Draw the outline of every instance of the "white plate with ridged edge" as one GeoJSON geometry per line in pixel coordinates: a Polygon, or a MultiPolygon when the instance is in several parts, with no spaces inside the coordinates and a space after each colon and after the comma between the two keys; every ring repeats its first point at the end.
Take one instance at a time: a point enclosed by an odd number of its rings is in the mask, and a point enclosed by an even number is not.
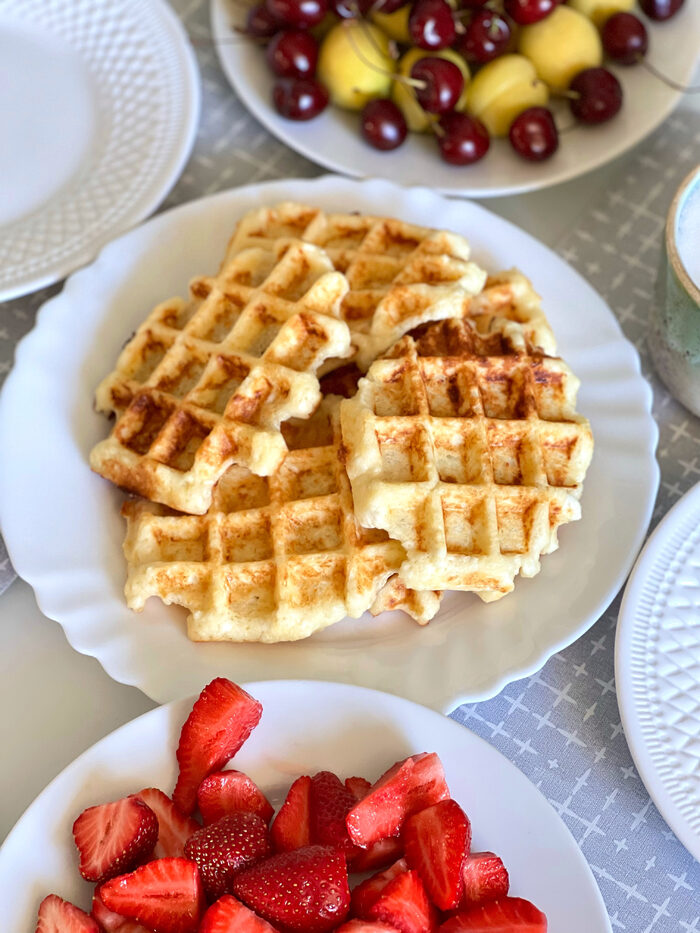
{"type": "MultiPolygon", "coordinates": [[[[344,778],[359,774],[373,781],[394,762],[421,751],[436,751],[442,760],[451,794],[464,808],[472,822],[474,850],[496,850],[510,872],[511,894],[529,899],[547,914],[549,933],[610,933],[611,926],[593,875],[569,830],[542,795],[511,762],[480,738],[454,722],[431,711],[387,694],[338,684],[282,681],[245,685],[263,704],[263,718],[234,760],[235,767],[251,775],[277,807],[296,776],[330,768],[344,778]]],[[[39,795],[10,833],[0,852],[0,893],[2,897],[4,930],[32,930],[40,900],[51,891],[89,909],[93,886],[80,879],[71,832],[72,822],[85,807],[155,785],[170,793],[176,778],[175,750],[180,729],[193,703],[191,698],[146,713],[101,740],[72,763],[39,795]]]]}
{"type": "Polygon", "coordinates": [[[700,484],[696,485],[675,504],[648,540],[629,579],[619,614],[615,651],[615,663],[617,694],[625,735],[639,774],[660,813],[689,852],[700,861],[700,484]]]}
{"type": "Polygon", "coordinates": [[[179,20],[165,0],[0,0],[0,57],[3,67],[0,119],[4,139],[0,151],[0,301],[22,294],[56,281],[95,257],[104,244],[148,215],[166,195],[180,173],[195,138],[200,102],[199,76],[194,56],[179,20]]]}
{"type": "Polygon", "coordinates": [[[604,302],[566,263],[525,233],[473,203],[447,200],[426,189],[404,189],[382,181],[361,182],[331,176],[310,181],[287,180],[223,192],[164,213],[109,245],[94,264],[70,277],[62,293],[45,304],[34,331],[23,340],[0,399],[0,449],[14,452],[0,459],[0,521],[10,557],[18,573],[32,585],[42,612],[61,623],[73,647],[97,658],[114,679],[137,686],[160,703],[189,694],[217,673],[242,679],[278,678],[331,679],[384,689],[441,710],[497,694],[506,683],[532,673],[596,621],[622,585],[644,537],[659,482],[654,454],[658,431],[650,413],[651,391],[639,372],[639,358],[604,302]],[[543,571],[533,580],[518,580],[514,594],[488,606],[471,594],[448,594],[439,615],[424,629],[397,612],[342,622],[302,642],[278,645],[193,644],[186,639],[183,610],[151,599],[141,615],[127,610],[122,593],[126,570],[121,548],[125,528],[119,510],[123,494],[88,469],[88,451],[108,430],[108,422],[92,410],[94,388],[111,367],[124,340],[157,302],[172,294],[185,294],[190,276],[216,269],[236,219],[253,207],[290,198],[338,210],[354,209],[457,230],[472,240],[475,259],[491,270],[519,264],[542,294],[562,352],[582,381],[578,408],[591,419],[597,446],[583,493],[583,520],[560,529],[561,549],[543,560],[543,571]]]}

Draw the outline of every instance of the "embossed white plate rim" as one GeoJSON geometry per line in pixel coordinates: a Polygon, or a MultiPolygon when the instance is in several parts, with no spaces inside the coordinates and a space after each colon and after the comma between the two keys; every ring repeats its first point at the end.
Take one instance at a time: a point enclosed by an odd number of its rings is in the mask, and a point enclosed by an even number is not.
{"type": "MultiPolygon", "coordinates": [[[[700,831],[692,826],[684,810],[693,809],[700,813],[700,790],[695,798],[689,798],[661,772],[651,744],[660,742],[664,736],[658,716],[651,720],[649,710],[649,695],[654,683],[653,673],[642,669],[641,651],[648,643],[649,609],[658,587],[653,578],[667,571],[671,562],[666,552],[674,538],[687,540],[688,532],[700,522],[700,482],[683,495],[657,526],[642,550],[629,578],[619,612],[615,646],[615,668],[617,697],[625,736],[638,772],[651,798],[666,822],[684,846],[696,859],[700,860],[700,831]]],[[[700,652],[700,626],[698,626],[697,647],[700,652]]],[[[700,718],[697,724],[697,737],[700,741],[700,718]]],[[[700,551],[700,544],[696,544],[694,552],[700,551]]]]}

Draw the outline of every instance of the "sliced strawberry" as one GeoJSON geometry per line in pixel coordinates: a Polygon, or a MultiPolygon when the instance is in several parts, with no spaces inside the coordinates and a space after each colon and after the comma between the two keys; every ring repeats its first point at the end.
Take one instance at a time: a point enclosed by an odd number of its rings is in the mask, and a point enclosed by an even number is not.
{"type": "Polygon", "coordinates": [[[200,824],[192,818],[181,813],[170,798],[158,788],[146,788],[133,795],[144,802],[153,810],[157,817],[159,826],[158,837],[152,856],[157,859],[168,857],[184,857],[184,845],[191,834],[200,828],[200,824]]]}
{"type": "Polygon", "coordinates": [[[274,809],[257,785],[245,773],[235,770],[215,772],[205,778],[200,785],[197,794],[198,806],[203,818],[205,825],[215,822],[222,817],[236,811],[246,811],[256,813],[267,825],[274,814],[274,809]]]}
{"type": "Polygon", "coordinates": [[[182,728],[177,753],[177,758],[180,769],[173,797],[175,804],[185,815],[190,815],[196,807],[198,787],[207,775],[222,768],[241,747],[259,721],[262,713],[262,705],[241,688],[226,678],[216,678],[204,688],[182,728]]]}
{"type": "Polygon", "coordinates": [[[273,924],[298,933],[326,933],[341,923],[348,914],[350,902],[346,861],[342,852],[327,846],[309,846],[291,851],[280,853],[237,874],[233,882],[233,893],[253,910],[273,924]]]}
{"type": "Polygon", "coordinates": [[[77,907],[54,894],[50,894],[41,902],[38,913],[38,919],[36,933],[100,933],[100,929],[94,919],[77,907]]]}
{"type": "Polygon", "coordinates": [[[162,933],[195,933],[205,906],[205,900],[199,870],[195,862],[182,858],[166,858],[152,861],[131,872],[108,881],[100,887],[99,895],[108,909],[162,933]]]}
{"type": "Polygon", "coordinates": [[[153,933],[142,925],[130,920],[119,914],[110,910],[106,907],[101,899],[98,886],[94,891],[91,912],[91,916],[97,923],[100,929],[108,933],[144,933],[153,933]]]}
{"type": "Polygon", "coordinates": [[[336,933],[399,933],[395,928],[379,921],[367,921],[359,919],[352,919],[336,929],[336,933]]]}
{"type": "Polygon", "coordinates": [[[479,903],[504,897],[508,894],[509,886],[509,878],[508,873],[500,857],[491,852],[471,853],[464,863],[462,872],[463,882],[463,892],[460,907],[466,909],[479,903]]]}
{"type": "Polygon", "coordinates": [[[356,801],[363,799],[367,794],[371,788],[371,784],[367,779],[360,777],[350,777],[345,780],[345,786],[353,795],[356,801]]]}
{"type": "Polygon", "coordinates": [[[154,812],[143,801],[129,797],[112,802],[91,807],[82,812],[73,825],[73,836],[80,855],[79,873],[88,881],[101,882],[127,871],[152,853],[158,836],[158,821],[154,812]]]}
{"type": "Polygon", "coordinates": [[[425,888],[417,872],[410,870],[399,875],[389,882],[373,905],[369,909],[367,919],[378,920],[396,928],[401,933],[433,933],[437,928],[437,918],[435,910],[430,902],[425,888]]]}
{"type": "Polygon", "coordinates": [[[547,917],[529,901],[519,898],[507,897],[488,902],[456,914],[440,926],[439,933],[547,933],[547,917]]]}
{"type": "Polygon", "coordinates": [[[402,832],[406,859],[412,869],[417,870],[433,903],[441,910],[452,910],[458,906],[462,892],[462,872],[464,861],[470,850],[471,842],[471,827],[469,819],[456,801],[447,799],[414,814],[405,821],[402,832]]]}
{"type": "Polygon", "coordinates": [[[199,927],[199,933],[276,933],[275,928],[254,913],[239,901],[228,893],[215,902],[206,912],[199,927]]]}
{"type": "Polygon", "coordinates": [[[238,871],[268,856],[271,851],[266,823],[256,814],[240,811],[225,816],[213,824],[200,828],[190,837],[185,845],[185,856],[195,862],[199,868],[205,892],[213,900],[230,891],[233,878],[238,871]]]}
{"type": "Polygon", "coordinates": [[[310,802],[311,812],[311,831],[313,842],[325,845],[334,845],[349,854],[354,848],[347,831],[346,816],[356,802],[356,798],[333,772],[322,771],[312,777],[310,802]]]}
{"type": "Polygon", "coordinates": [[[400,859],[389,868],[368,878],[355,887],[351,897],[352,911],[358,917],[366,919],[369,915],[369,911],[391,880],[408,871],[408,865],[405,859],[400,859]]]}
{"type": "Polygon", "coordinates": [[[373,785],[368,794],[353,807],[348,814],[346,822],[350,837],[356,845],[367,847],[381,839],[398,835],[406,817],[449,797],[449,792],[440,758],[434,753],[422,753],[398,762],[391,768],[373,785]]]}
{"type": "MultiPolygon", "coordinates": [[[[403,856],[403,843],[399,837],[391,837],[375,843],[367,849],[355,848],[349,859],[349,870],[357,873],[377,870],[390,866],[403,856]]],[[[361,777],[352,777],[345,780],[345,786],[353,795],[357,801],[362,800],[367,794],[371,788],[370,782],[361,777]]]]}
{"type": "Polygon", "coordinates": [[[311,778],[307,776],[302,776],[295,780],[291,786],[286,798],[271,826],[270,831],[273,848],[278,852],[288,851],[306,846],[311,845],[310,810],[311,778]]]}

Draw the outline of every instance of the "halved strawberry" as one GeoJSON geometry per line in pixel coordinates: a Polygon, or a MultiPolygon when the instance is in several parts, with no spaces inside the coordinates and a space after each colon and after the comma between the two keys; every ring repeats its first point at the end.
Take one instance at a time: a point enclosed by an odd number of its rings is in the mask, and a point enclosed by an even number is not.
{"type": "Polygon", "coordinates": [[[206,911],[199,928],[199,933],[276,933],[275,928],[254,913],[239,901],[231,895],[227,894],[220,898],[206,911]]]}
{"type": "Polygon", "coordinates": [[[311,777],[303,776],[296,779],[290,788],[283,804],[272,823],[270,831],[273,848],[278,852],[288,851],[311,845],[310,803],[311,785],[311,777]]]}
{"type": "Polygon", "coordinates": [[[377,900],[390,881],[408,870],[408,865],[405,859],[400,859],[389,868],[366,879],[355,887],[351,896],[352,911],[358,917],[366,919],[369,915],[369,910],[377,900]]]}
{"type": "Polygon", "coordinates": [[[313,841],[319,844],[336,846],[348,854],[355,848],[349,837],[345,820],[348,813],[356,802],[356,798],[333,772],[321,771],[312,777],[310,802],[311,812],[311,832],[313,841]]]}
{"type": "Polygon", "coordinates": [[[309,846],[274,855],[268,859],[238,873],[233,881],[233,892],[248,906],[271,923],[298,933],[326,933],[341,923],[348,914],[350,902],[346,861],[342,852],[328,846],[309,846]]]}
{"type": "Polygon", "coordinates": [[[435,909],[430,902],[424,886],[417,872],[410,870],[400,874],[389,882],[373,905],[369,909],[367,919],[378,920],[396,928],[401,933],[433,933],[437,928],[437,918],[435,909]]]}
{"type": "Polygon", "coordinates": [[[356,804],[347,815],[346,822],[350,837],[356,845],[367,847],[379,840],[399,834],[402,825],[407,816],[449,797],[449,792],[440,758],[434,753],[422,753],[398,762],[383,775],[372,787],[366,796],[356,804]]]}
{"type": "Polygon", "coordinates": [[[440,926],[439,933],[547,933],[547,917],[530,902],[521,898],[506,897],[479,905],[466,911],[460,911],[440,926]]]}
{"type": "Polygon", "coordinates": [[[349,870],[356,873],[379,870],[390,866],[402,857],[404,853],[403,843],[400,837],[391,837],[377,842],[366,849],[355,847],[348,860],[349,870]]]}
{"type": "Polygon", "coordinates": [[[240,687],[226,678],[216,678],[203,689],[182,728],[177,754],[180,770],[173,796],[174,802],[184,814],[189,815],[194,811],[197,801],[197,790],[203,779],[211,773],[218,770],[235,755],[258,723],[262,714],[262,705],[240,687]]]}
{"type": "Polygon", "coordinates": [[[128,918],[163,933],[195,933],[205,906],[205,900],[199,870],[195,862],[182,858],[166,858],[152,861],[129,873],[107,881],[100,887],[99,895],[107,908],[128,918]]]}
{"type": "Polygon", "coordinates": [[[458,906],[462,892],[462,867],[471,847],[471,827],[469,819],[456,801],[448,799],[413,814],[405,821],[402,832],[406,859],[411,867],[417,870],[433,903],[441,910],[452,910],[458,906]]]}
{"type": "Polygon", "coordinates": [[[211,900],[230,892],[233,878],[238,871],[268,856],[271,852],[266,824],[257,814],[241,811],[226,815],[216,822],[201,828],[192,834],[185,845],[185,856],[198,864],[205,891],[211,900]]]}
{"type": "Polygon", "coordinates": [[[360,777],[350,777],[345,780],[345,787],[354,795],[356,802],[364,798],[371,788],[371,784],[367,779],[360,777]]]}
{"type": "Polygon", "coordinates": [[[82,812],[72,825],[73,836],[80,855],[79,871],[84,879],[95,882],[101,882],[127,871],[152,853],[158,836],[158,821],[154,812],[143,802],[133,797],[128,797],[116,801],[91,807],[82,812]]]}
{"type": "Polygon", "coordinates": [[[500,857],[491,852],[471,853],[464,863],[462,872],[463,884],[463,891],[460,907],[466,909],[476,904],[486,901],[504,897],[508,894],[509,886],[509,878],[508,873],[500,857]]]}
{"type": "Polygon", "coordinates": [[[101,899],[98,886],[94,891],[91,912],[91,916],[97,923],[100,929],[108,933],[144,933],[152,933],[147,928],[119,914],[108,909],[101,899]]]}
{"type": "Polygon", "coordinates": [[[36,933],[100,933],[100,929],[94,919],[74,905],[53,894],[51,894],[44,898],[39,907],[36,933]]]}
{"type": "Polygon", "coordinates": [[[336,929],[336,933],[399,933],[394,927],[379,921],[369,921],[358,919],[354,919],[347,922],[336,929]]]}
{"type": "Polygon", "coordinates": [[[205,778],[200,785],[197,792],[198,806],[205,825],[215,822],[222,817],[236,811],[244,811],[256,813],[267,825],[274,814],[274,809],[258,786],[244,773],[236,770],[229,770],[214,773],[205,778]]]}
{"type": "Polygon", "coordinates": [[[153,853],[153,858],[178,857],[184,857],[184,845],[191,834],[200,828],[200,824],[192,818],[181,813],[170,798],[163,792],[156,788],[152,787],[144,789],[133,795],[148,805],[154,812],[158,820],[158,838],[153,853]]]}

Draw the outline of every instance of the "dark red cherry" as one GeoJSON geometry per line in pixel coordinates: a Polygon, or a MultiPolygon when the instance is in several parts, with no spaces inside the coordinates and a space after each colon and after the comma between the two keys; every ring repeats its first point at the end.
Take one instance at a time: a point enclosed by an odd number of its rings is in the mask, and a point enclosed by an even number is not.
{"type": "Polygon", "coordinates": [[[546,107],[531,107],[519,114],[513,121],[509,130],[509,138],[512,146],[516,153],[526,160],[537,162],[550,158],[558,148],[559,141],[558,132],[552,114],[546,107]]]}
{"type": "Polygon", "coordinates": [[[328,10],[328,0],[264,0],[268,11],[279,25],[286,27],[299,29],[310,28],[318,24],[323,18],[328,10]]]}
{"type": "Polygon", "coordinates": [[[278,30],[278,24],[269,12],[264,3],[260,3],[250,8],[246,19],[245,30],[246,34],[259,39],[267,39],[274,35],[278,30]]]}
{"type": "Polygon", "coordinates": [[[318,55],[318,44],[311,34],[302,30],[278,32],[268,44],[266,51],[266,57],[270,68],[278,77],[293,78],[314,77],[318,55]]]}
{"type": "Polygon", "coordinates": [[[404,142],[408,131],[405,119],[401,111],[395,103],[388,99],[376,99],[369,102],[363,109],[361,117],[361,126],[364,139],[375,148],[386,151],[395,149],[404,142]]]}
{"type": "Polygon", "coordinates": [[[443,133],[437,136],[441,156],[446,162],[456,165],[467,165],[478,161],[486,154],[490,145],[489,133],[480,121],[464,113],[453,112],[441,116],[439,125],[443,133]]]}
{"type": "Polygon", "coordinates": [[[456,33],[452,10],[446,0],[417,0],[413,7],[409,17],[409,31],[414,43],[421,48],[432,51],[438,51],[451,45],[455,38],[456,33]]]}
{"type": "Polygon", "coordinates": [[[330,8],[339,18],[344,19],[352,18],[366,15],[371,7],[373,0],[330,0],[330,8]]]}
{"type": "Polygon", "coordinates": [[[619,12],[608,18],[604,24],[601,35],[604,48],[607,55],[620,65],[631,65],[637,63],[646,54],[648,47],[648,36],[646,28],[641,20],[633,14],[625,12],[619,12]]]}
{"type": "Polygon", "coordinates": [[[421,84],[413,86],[419,104],[426,112],[436,114],[446,113],[454,109],[464,89],[464,80],[463,75],[458,66],[454,63],[438,57],[426,57],[415,63],[411,70],[411,78],[421,84]]]}
{"type": "Polygon", "coordinates": [[[570,98],[570,105],[572,112],[577,119],[586,124],[598,124],[608,121],[618,113],[622,104],[622,89],[619,81],[609,70],[600,67],[586,69],[575,76],[570,84],[570,90],[577,96],[570,98]]]}
{"type": "Polygon", "coordinates": [[[640,5],[644,13],[652,19],[658,21],[664,21],[673,17],[680,9],[683,6],[684,0],[640,0],[640,5]]]}
{"type": "Polygon", "coordinates": [[[528,25],[540,21],[549,15],[555,8],[559,4],[560,0],[504,0],[504,8],[506,13],[519,25],[528,25]]]}
{"type": "Polygon", "coordinates": [[[329,97],[328,92],[324,86],[312,79],[280,78],[275,83],[273,89],[273,101],[276,109],[282,116],[292,120],[300,121],[312,119],[322,112],[328,103],[329,97]]]}
{"type": "Polygon", "coordinates": [[[489,10],[484,10],[476,13],[468,25],[464,34],[458,38],[456,49],[469,61],[476,62],[481,64],[489,62],[505,52],[509,44],[511,36],[511,27],[509,21],[500,13],[489,10]]]}

